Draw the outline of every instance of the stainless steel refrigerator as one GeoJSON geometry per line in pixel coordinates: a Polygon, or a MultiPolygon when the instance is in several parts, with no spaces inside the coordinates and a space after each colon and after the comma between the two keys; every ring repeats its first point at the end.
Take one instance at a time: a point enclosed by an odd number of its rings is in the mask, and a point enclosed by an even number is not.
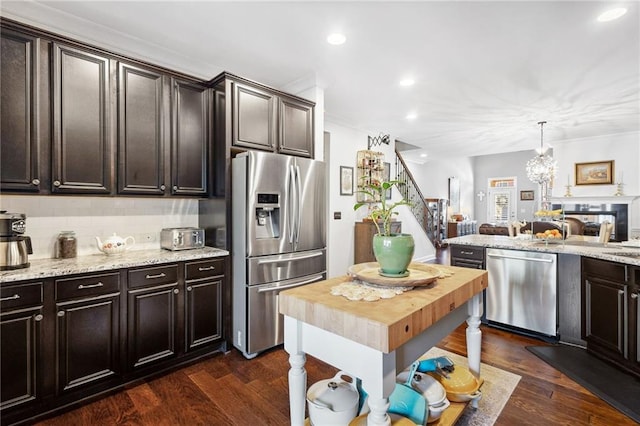
{"type": "Polygon", "coordinates": [[[263,351],[283,343],[283,317],[278,311],[278,294],[282,290],[326,279],[326,169],[325,162],[277,154],[250,151],[241,154],[232,160],[232,195],[233,323],[233,344],[247,358],[252,358],[263,351]]]}

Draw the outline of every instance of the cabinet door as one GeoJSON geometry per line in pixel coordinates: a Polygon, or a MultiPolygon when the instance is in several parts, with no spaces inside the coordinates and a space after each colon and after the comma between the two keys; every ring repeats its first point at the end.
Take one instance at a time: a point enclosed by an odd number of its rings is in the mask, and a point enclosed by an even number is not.
{"type": "Polygon", "coordinates": [[[40,325],[43,317],[41,307],[32,309],[20,310],[14,313],[3,313],[0,317],[0,353],[1,377],[2,383],[0,387],[0,410],[24,404],[39,399],[39,391],[37,370],[40,363],[41,330],[40,325]]]}
{"type": "Polygon", "coordinates": [[[172,194],[197,195],[206,195],[207,191],[208,139],[207,125],[208,121],[208,93],[206,87],[173,79],[172,83],[173,89],[173,121],[171,157],[172,194]]]}
{"type": "Polygon", "coordinates": [[[240,147],[267,150],[274,150],[277,136],[276,129],[276,95],[242,83],[233,83],[233,132],[232,145],[240,147]]]}
{"type": "Polygon", "coordinates": [[[107,194],[111,192],[112,172],[112,151],[109,113],[110,99],[110,66],[109,59],[89,52],[57,44],[53,44],[53,109],[54,115],[53,130],[52,169],[53,193],[84,193],[107,194]]]}
{"type": "Polygon", "coordinates": [[[118,192],[128,194],[151,194],[160,195],[164,193],[164,180],[165,176],[164,159],[165,148],[163,126],[164,110],[163,105],[163,76],[155,72],[120,63],[119,67],[118,112],[118,192]]]}
{"type": "Polygon", "coordinates": [[[179,292],[177,284],[132,290],[128,291],[128,364],[130,368],[142,367],[150,363],[173,357],[177,354],[176,334],[178,319],[178,298],[179,292]]]}
{"type": "Polygon", "coordinates": [[[625,329],[626,299],[626,286],[601,280],[597,278],[586,278],[585,283],[585,303],[586,307],[585,328],[585,339],[589,343],[593,343],[627,357],[625,329]]]}
{"type": "Polygon", "coordinates": [[[38,117],[39,57],[39,38],[29,36],[3,29],[1,33],[0,88],[0,142],[0,189],[33,192],[39,192],[40,186],[38,117]]]}
{"type": "Polygon", "coordinates": [[[60,393],[75,389],[80,386],[117,376],[120,372],[120,355],[119,310],[120,294],[111,294],[103,296],[76,301],[56,303],[57,318],[56,337],[58,378],[57,383],[58,392],[60,393]]]}
{"type": "Polygon", "coordinates": [[[314,146],[313,106],[288,98],[280,98],[279,107],[279,124],[280,134],[278,150],[280,153],[312,158],[314,146]]]}
{"type": "Polygon", "coordinates": [[[222,294],[222,278],[215,280],[209,280],[202,282],[186,282],[186,351],[191,350],[216,341],[222,338],[221,300],[222,294]]]}

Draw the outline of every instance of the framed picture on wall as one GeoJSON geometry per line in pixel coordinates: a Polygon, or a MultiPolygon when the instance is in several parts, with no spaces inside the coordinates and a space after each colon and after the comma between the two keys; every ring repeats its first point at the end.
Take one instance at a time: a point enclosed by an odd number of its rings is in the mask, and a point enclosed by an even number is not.
{"type": "Polygon", "coordinates": [[[609,184],[613,184],[614,167],[614,163],[613,159],[608,161],[581,163],[575,163],[575,185],[588,185],[609,184]]]}
{"type": "Polygon", "coordinates": [[[526,201],[530,201],[534,200],[534,191],[532,190],[522,190],[524,191],[520,191],[520,200],[526,201]]]}
{"type": "Polygon", "coordinates": [[[344,166],[340,166],[340,195],[353,195],[353,171],[354,171],[353,167],[344,166]]]}

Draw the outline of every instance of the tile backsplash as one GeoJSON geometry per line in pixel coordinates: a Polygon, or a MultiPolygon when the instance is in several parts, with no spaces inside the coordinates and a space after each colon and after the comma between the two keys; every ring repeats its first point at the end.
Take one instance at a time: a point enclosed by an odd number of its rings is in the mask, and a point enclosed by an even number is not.
{"type": "Polygon", "coordinates": [[[32,239],[33,253],[28,259],[57,258],[57,237],[60,231],[75,231],[78,244],[78,255],[87,255],[101,253],[97,248],[96,237],[103,239],[115,233],[122,237],[132,236],[136,241],[131,250],[160,248],[160,233],[162,228],[198,226],[198,199],[101,197],[65,196],[36,196],[6,195],[0,196],[0,209],[13,213],[26,213],[26,234],[32,239]]]}

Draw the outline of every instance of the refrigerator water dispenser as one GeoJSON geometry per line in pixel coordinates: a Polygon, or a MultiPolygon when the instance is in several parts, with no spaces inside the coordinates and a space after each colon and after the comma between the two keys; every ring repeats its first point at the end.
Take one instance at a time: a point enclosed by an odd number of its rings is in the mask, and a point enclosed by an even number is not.
{"type": "Polygon", "coordinates": [[[280,238],[280,208],[278,202],[279,198],[277,194],[268,194],[258,193],[258,204],[256,208],[255,235],[256,239],[280,238]]]}

